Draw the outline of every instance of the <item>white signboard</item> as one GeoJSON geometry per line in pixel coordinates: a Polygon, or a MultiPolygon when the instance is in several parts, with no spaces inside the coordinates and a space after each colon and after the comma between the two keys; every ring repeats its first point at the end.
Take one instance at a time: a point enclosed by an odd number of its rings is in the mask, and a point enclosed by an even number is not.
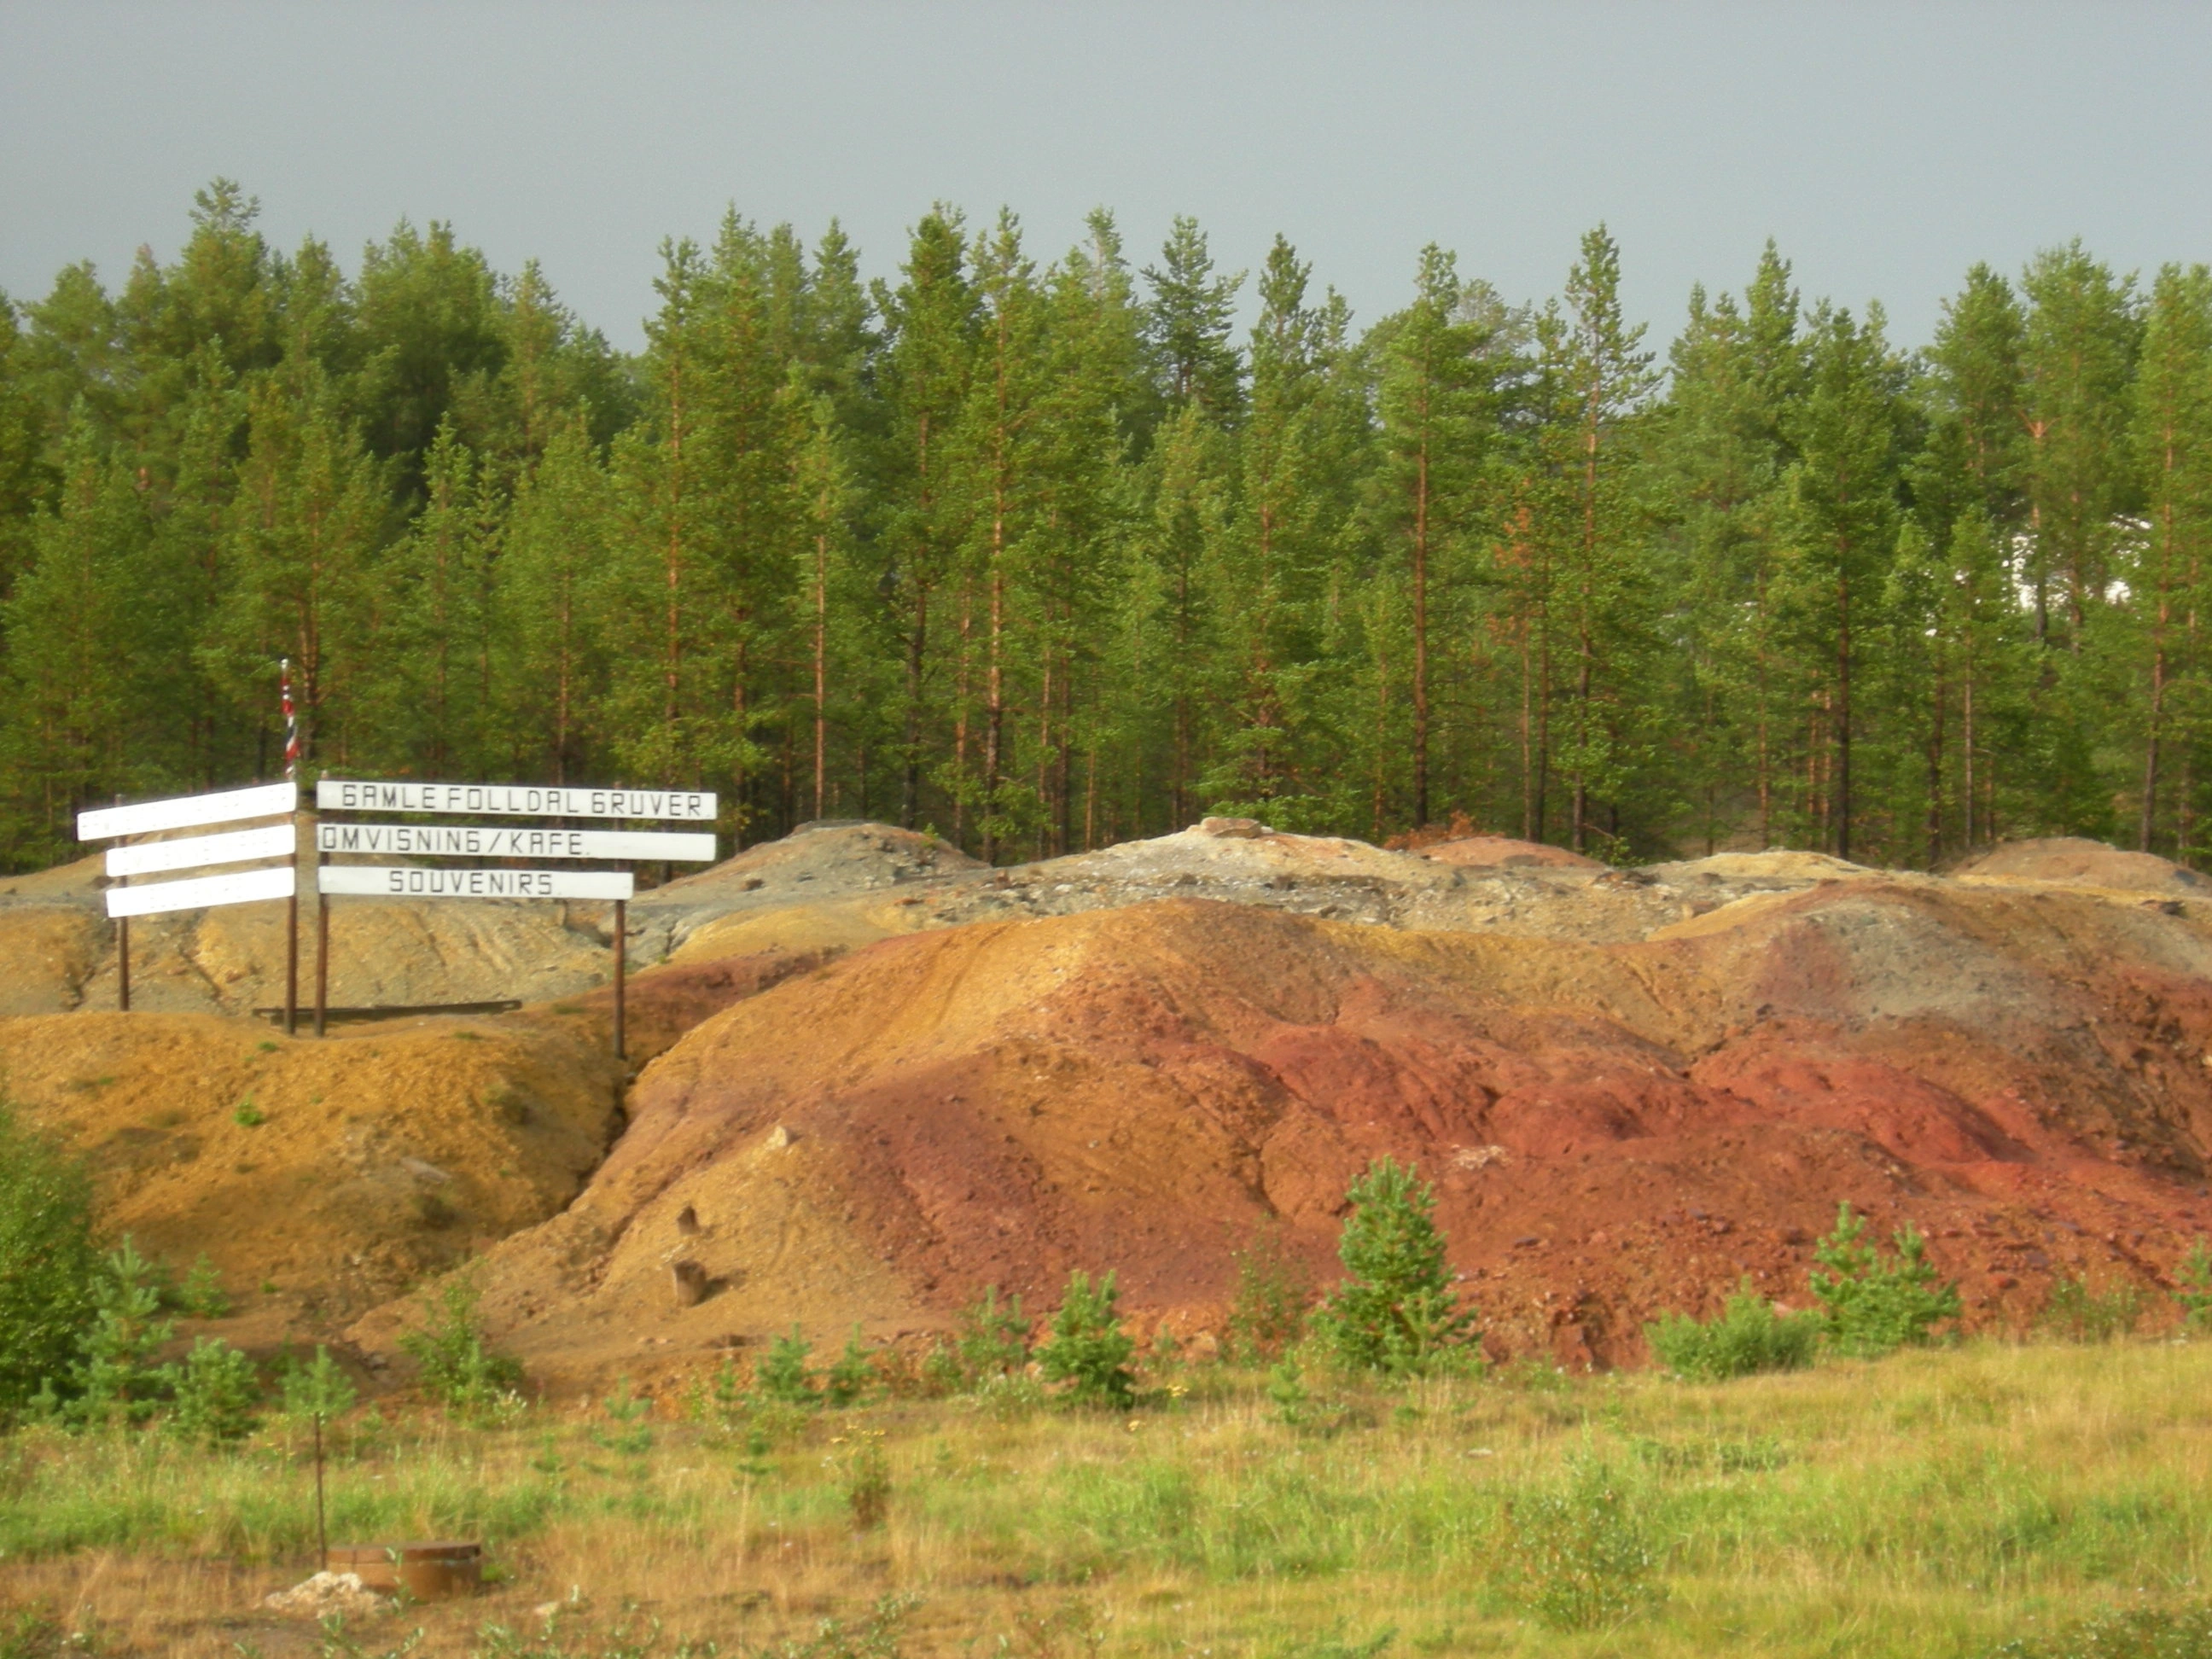
{"type": "Polygon", "coordinates": [[[322,811],[677,820],[711,823],[716,816],[717,797],[713,792],[563,787],[560,787],[353,781],[323,778],[317,784],[317,805],[322,811]]]}
{"type": "Polygon", "coordinates": [[[105,893],[108,916],[119,918],[289,897],[295,894],[295,871],[290,864],[280,866],[137,886],[109,888],[105,893]]]}
{"type": "Polygon", "coordinates": [[[407,898],[538,899],[561,898],[628,901],[634,894],[633,877],[627,872],[428,868],[410,866],[332,866],[318,871],[318,885],[322,894],[407,898]]]}
{"type": "Polygon", "coordinates": [[[295,850],[295,830],[289,823],[248,830],[162,842],[148,842],[109,848],[105,856],[105,871],[109,877],[123,877],[293,855],[295,850]]]}
{"type": "Polygon", "coordinates": [[[317,847],[324,854],[421,857],[625,859],[712,862],[716,855],[716,837],[711,833],[561,830],[532,827],[324,823],[318,825],[317,847]]]}
{"type": "Polygon", "coordinates": [[[81,840],[100,840],[259,817],[289,814],[296,811],[298,793],[295,783],[283,783],[84,811],[78,816],[77,836],[81,840]]]}

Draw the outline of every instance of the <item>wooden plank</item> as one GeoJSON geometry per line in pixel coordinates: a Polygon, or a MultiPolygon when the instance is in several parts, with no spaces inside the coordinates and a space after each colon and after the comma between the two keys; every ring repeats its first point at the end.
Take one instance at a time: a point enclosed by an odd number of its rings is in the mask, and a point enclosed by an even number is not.
{"type": "Polygon", "coordinates": [[[119,918],[290,897],[295,891],[296,872],[289,863],[278,866],[144,885],[109,888],[105,894],[108,915],[119,918]]]}
{"type": "Polygon", "coordinates": [[[77,838],[87,842],[293,813],[297,808],[298,791],[295,783],[286,782],[84,811],[77,818],[77,838]]]}
{"type": "Polygon", "coordinates": [[[112,848],[105,854],[105,872],[112,878],[292,855],[295,849],[295,828],[288,823],[202,836],[112,848]]]}
{"type": "MultiPolygon", "coordinates": [[[[484,1001],[443,1004],[346,1006],[326,1006],[323,1012],[326,1023],[356,1023],[415,1017],[485,1017],[513,1012],[524,1006],[520,1000],[499,1000],[484,1001]]],[[[281,1026],[286,1012],[282,1006],[254,1007],[252,1014],[281,1026]]]]}

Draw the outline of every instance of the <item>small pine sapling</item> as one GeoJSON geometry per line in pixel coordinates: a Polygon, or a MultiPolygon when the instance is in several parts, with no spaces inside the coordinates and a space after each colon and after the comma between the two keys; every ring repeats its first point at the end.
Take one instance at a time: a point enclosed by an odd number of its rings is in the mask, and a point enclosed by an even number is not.
{"type": "Polygon", "coordinates": [[[1281,1357],[1303,1337],[1312,1298],[1312,1279],[1305,1263],[1285,1249],[1279,1224],[1269,1220],[1258,1225],[1246,1247],[1232,1255],[1237,1277],[1228,1327],[1231,1357],[1249,1363],[1268,1363],[1281,1357]]]}
{"type": "Polygon", "coordinates": [[[1402,1169],[1387,1157],[1370,1165],[1346,1190],[1352,1210],[1340,1237],[1340,1255],[1348,1276],[1319,1310],[1316,1322],[1341,1359],[1354,1368],[1397,1374],[1419,1373],[1471,1344],[1475,1334],[1475,1311],[1460,1305],[1442,1234],[1433,1222],[1434,1190],[1411,1164],[1402,1169]]]}
{"type": "Polygon", "coordinates": [[[1070,1273],[1060,1309],[1052,1320],[1049,1338],[1036,1349],[1036,1358],[1048,1381],[1071,1382],[1071,1397],[1080,1402],[1125,1407],[1133,1401],[1134,1376],[1128,1365],[1137,1346],[1122,1328],[1116,1311],[1118,1295],[1114,1272],[1106,1273],[1095,1284],[1079,1269],[1070,1273]]]}
{"type": "Polygon", "coordinates": [[[324,1346],[318,1345],[313,1362],[302,1362],[295,1358],[288,1359],[279,1374],[279,1394],[284,1415],[299,1419],[320,1418],[327,1421],[342,1416],[355,1406],[358,1395],[353,1384],[324,1346]]]}
{"type": "Polygon", "coordinates": [[[518,1398],[524,1372],[519,1362],[492,1349],[477,1322],[476,1310],[482,1292],[471,1277],[459,1274],[447,1281],[432,1307],[430,1321],[422,1328],[401,1338],[400,1347],[418,1363],[424,1388],[450,1411],[471,1419],[495,1416],[518,1398]]]}
{"type": "Polygon", "coordinates": [[[787,1405],[810,1406],[818,1403],[812,1374],[807,1364],[811,1346],[804,1338],[796,1324],[788,1335],[773,1340],[754,1367],[754,1389],[767,1400],[787,1405]]]}
{"type": "Polygon", "coordinates": [[[154,1365],[151,1356],[173,1336],[173,1322],[158,1317],[161,1298],[155,1268],[125,1237],[94,1285],[94,1320],[82,1340],[82,1358],[70,1376],[75,1397],[66,1407],[70,1421],[112,1427],[144,1422],[174,1385],[174,1367],[154,1365]]]}
{"type": "Polygon", "coordinates": [[[178,1307],[191,1318],[207,1320],[226,1317],[231,1307],[216,1269],[205,1254],[202,1252],[185,1276],[176,1297],[178,1307]]]}
{"type": "Polygon", "coordinates": [[[955,1351],[965,1382],[970,1386],[1021,1370],[1029,1359],[1029,1327],[1018,1294],[1001,1304],[996,1284],[987,1285],[976,1302],[962,1310],[955,1351]]]}
{"type": "Polygon", "coordinates": [[[2212,1329],[2212,1249],[2209,1249],[2204,1237],[2197,1238],[2178,1272],[2179,1285],[2175,1296],[2183,1311],[2185,1329],[2193,1334],[2212,1329]]]}
{"type": "Polygon", "coordinates": [[[260,1396],[260,1382],[249,1357],[226,1343],[199,1337],[175,1376],[169,1425],[181,1438],[210,1447],[243,1439],[258,1425],[255,1413],[260,1396]]]}
{"type": "Polygon", "coordinates": [[[1268,1372],[1265,1392],[1273,1405],[1277,1420],[1287,1427],[1299,1427],[1304,1421],[1310,1396],[1304,1383],[1302,1371],[1294,1356],[1287,1354],[1268,1372]]]}
{"type": "Polygon", "coordinates": [[[1878,1358],[1904,1346],[1926,1344],[1936,1324],[1959,1316],[1961,1304],[1954,1284],[1940,1280],[1927,1257],[1925,1239],[1909,1222],[1892,1234],[1895,1255],[1885,1261],[1876,1248],[1863,1241],[1866,1224],[1846,1200],[1840,1206],[1835,1231],[1818,1242],[1814,1255],[1820,1265],[1809,1273],[1810,1291],[1823,1306],[1823,1335],[1838,1352],[1857,1358],[1878,1358]]]}
{"type": "Polygon", "coordinates": [[[600,1403],[613,1427],[605,1432],[593,1431],[593,1440],[606,1449],[633,1456],[641,1456],[651,1450],[654,1436],[649,1422],[651,1398],[635,1394],[630,1378],[626,1375],[620,1376],[616,1392],[600,1403]]]}
{"type": "Polygon", "coordinates": [[[859,1404],[876,1388],[878,1379],[870,1352],[863,1342],[859,1325],[855,1325],[840,1357],[823,1376],[823,1398],[830,1407],[841,1409],[859,1404]]]}
{"type": "Polygon", "coordinates": [[[891,1493],[890,1469],[883,1431],[862,1430],[845,1437],[848,1448],[842,1462],[845,1498],[855,1532],[866,1533],[880,1528],[887,1517],[891,1493]]]}

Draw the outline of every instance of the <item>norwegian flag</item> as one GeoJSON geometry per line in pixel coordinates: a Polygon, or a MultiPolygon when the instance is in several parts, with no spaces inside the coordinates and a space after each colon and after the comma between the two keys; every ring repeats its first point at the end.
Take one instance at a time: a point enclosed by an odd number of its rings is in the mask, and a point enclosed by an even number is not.
{"type": "Polygon", "coordinates": [[[300,748],[297,720],[289,673],[289,658],[280,659],[280,678],[282,707],[285,727],[285,780],[295,781],[300,748]]]}

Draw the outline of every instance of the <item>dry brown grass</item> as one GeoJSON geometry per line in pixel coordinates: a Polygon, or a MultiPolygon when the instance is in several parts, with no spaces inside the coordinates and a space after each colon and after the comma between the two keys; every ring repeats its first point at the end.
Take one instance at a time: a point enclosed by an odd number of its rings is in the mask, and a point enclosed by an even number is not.
{"type": "MultiPolygon", "coordinates": [[[[1984,1655],[2002,1639],[2114,1605],[2200,1600],[2212,1560],[2212,1346],[1977,1346],[1717,1386],[1689,1388],[1649,1376],[1430,1382],[1403,1391],[1335,1389],[1333,1428],[1285,1428],[1249,1377],[1192,1370],[1131,1416],[994,1413],[967,1401],[901,1401],[794,1419],[767,1453],[664,1401],[647,1449],[607,1415],[544,1418],[497,1431],[403,1425],[333,1467],[337,1536],[482,1535],[504,1580],[474,1601],[404,1609],[348,1634],[380,1656],[421,1629],[417,1654],[628,1654],[656,1621],[664,1655],[686,1638],[737,1653],[813,1640],[825,1618],[856,1629],[884,1596],[918,1597],[896,1638],[901,1655],[1341,1656],[1394,1630],[1390,1655],[1984,1655]],[[1556,1631],[1534,1615],[1543,1583],[1528,1554],[1530,1518],[1600,1463],[1626,1495],[1627,1523],[1654,1553],[1653,1597],[1601,1629],[1556,1631]],[[862,1424],[884,1433],[893,1485],[887,1524],[857,1533],[840,1489],[850,1431],[862,1424]],[[548,1637],[534,1608],[576,1596],[548,1637]]],[[[307,1473],[281,1435],[218,1459],[149,1441],[116,1446],[19,1436],[0,1469],[0,1601],[37,1608],[110,1654],[319,1654],[319,1632],[253,1610],[258,1595],[303,1576],[312,1525],[307,1473]]]]}

